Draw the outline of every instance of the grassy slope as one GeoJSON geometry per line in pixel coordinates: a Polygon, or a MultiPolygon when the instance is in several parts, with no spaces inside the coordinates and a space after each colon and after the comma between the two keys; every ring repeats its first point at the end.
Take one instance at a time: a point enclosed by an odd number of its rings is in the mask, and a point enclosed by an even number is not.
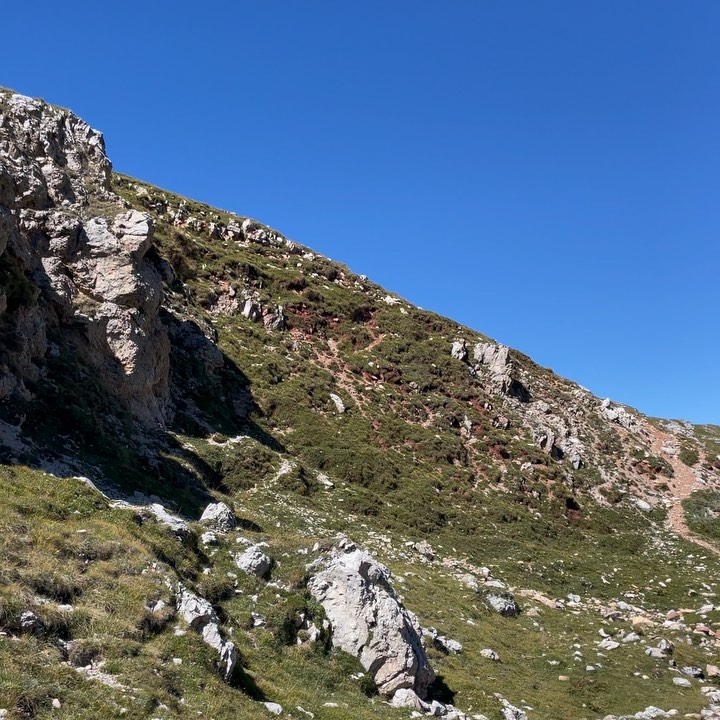
{"type": "MultiPolygon", "coordinates": [[[[159,443],[161,457],[148,464],[137,450],[129,420],[120,413],[108,427],[84,376],[67,392],[72,356],[52,374],[42,397],[71,413],[83,432],[80,445],[67,447],[114,481],[169,497],[195,519],[206,501],[198,493],[204,487],[231,504],[245,523],[237,535],[268,542],[276,565],[271,586],[232,576],[235,534],[213,554],[191,540],[183,545],[152,521],[142,522],[130,510],[110,510],[101,496],[78,480],[55,478],[21,466],[0,468],[2,567],[0,579],[0,617],[5,625],[30,606],[51,629],[45,637],[0,638],[0,707],[38,717],[92,718],[122,716],[131,718],[254,717],[263,712],[253,698],[279,701],[296,717],[305,717],[297,705],[322,718],[405,717],[363,694],[363,682],[349,679],[359,668],[351,658],[316,647],[287,645],[287,619],[308,603],[301,587],[313,544],[343,532],[367,546],[394,571],[399,591],[423,623],[463,642],[464,653],[448,657],[431,649],[432,661],[459,708],[498,717],[497,693],[535,708],[531,718],[588,718],[638,710],[650,704],[692,712],[703,706],[699,691],[676,689],[666,662],[647,658],[640,642],[597,656],[598,630],[630,630],[628,622],[606,622],[589,597],[605,605],[620,598],[649,610],[656,623],[641,642],[674,637],[678,664],[704,664],[712,656],[689,635],[660,628],[660,616],[674,607],[698,607],[714,596],[719,563],[662,530],[662,513],[647,515],[622,507],[602,507],[579,495],[580,511],[568,512],[569,485],[582,489],[598,481],[590,468],[572,473],[537,449],[508,408],[484,406],[497,401],[449,355],[449,344],[458,334],[474,342],[483,336],[402,302],[387,304],[383,289],[322,258],[271,244],[246,246],[172,224],[163,208],[183,205],[186,216],[230,224],[239,219],[117,176],[117,192],[156,215],[156,253],[171,260],[179,279],[167,293],[168,323],[191,320],[208,333],[213,326],[226,361],[221,379],[208,378],[183,355],[174,362],[175,381],[184,387],[174,425],[159,443]],[[214,601],[240,649],[245,669],[232,688],[218,680],[212,655],[194,634],[175,636],[175,619],[145,609],[158,598],[171,599],[165,583],[179,579],[214,601]],[[484,564],[512,587],[538,590],[553,598],[577,592],[585,601],[579,609],[560,611],[526,599],[519,619],[492,616],[455,575],[484,564]],[[237,314],[209,314],[220,288],[253,289],[262,305],[284,305],[290,322],[289,332],[271,332],[237,314]],[[75,640],[106,661],[105,669],[130,690],[114,690],[83,678],[65,664],[56,639],[75,640]],[[256,409],[249,422],[240,422],[227,409],[242,394],[251,394],[256,409]],[[404,543],[428,538],[440,559],[427,565],[404,543]],[[500,410],[514,422],[509,431],[497,430],[492,421],[500,410]],[[478,657],[484,646],[498,650],[503,662],[495,664],[478,657]],[[340,395],[349,409],[338,416],[329,392],[340,395]],[[266,617],[267,626],[251,629],[251,611],[266,617]],[[327,490],[316,477],[321,470],[335,485],[327,490]],[[73,612],[58,611],[56,601],[73,603],[73,612]],[[474,425],[469,435],[461,428],[466,415],[474,425]],[[278,475],[282,460],[290,461],[290,472],[278,475]],[[53,697],[61,699],[62,710],[51,710],[53,697]],[[603,665],[587,673],[587,663],[603,665]]],[[[595,441],[622,459],[632,443],[601,427],[595,441]]],[[[560,396],[573,386],[515,356],[560,396]]],[[[28,427],[54,437],[45,417],[29,416],[28,427]]]]}

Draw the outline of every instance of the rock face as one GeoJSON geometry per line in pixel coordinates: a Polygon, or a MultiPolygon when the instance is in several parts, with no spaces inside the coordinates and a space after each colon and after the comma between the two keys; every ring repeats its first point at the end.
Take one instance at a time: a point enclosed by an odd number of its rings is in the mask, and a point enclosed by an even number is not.
{"type": "Polygon", "coordinates": [[[367,552],[346,541],[342,541],[321,563],[322,569],[311,577],[308,588],[313,597],[322,605],[331,624],[333,645],[359,658],[362,665],[373,677],[381,693],[391,696],[400,689],[412,689],[420,698],[425,697],[428,686],[436,677],[429,664],[421,638],[421,631],[417,618],[400,603],[390,583],[390,572],[367,552]]]}
{"type": "Polygon", "coordinates": [[[148,215],[129,209],[110,189],[111,165],[105,154],[102,135],[68,111],[0,89],[0,270],[14,279],[0,299],[0,319],[11,326],[18,342],[1,360],[0,399],[13,393],[26,397],[25,382],[39,379],[42,359],[52,348],[47,341],[49,329],[61,327],[63,336],[74,340],[75,349],[133,414],[149,423],[162,422],[167,400],[169,363],[169,342],[158,315],[162,295],[161,278],[145,255],[152,241],[152,224],[148,215]]]}

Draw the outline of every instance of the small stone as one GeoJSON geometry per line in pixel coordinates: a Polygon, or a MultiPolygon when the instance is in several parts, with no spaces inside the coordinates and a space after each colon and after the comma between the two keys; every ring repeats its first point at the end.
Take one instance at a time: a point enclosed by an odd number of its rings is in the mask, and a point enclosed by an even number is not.
{"type": "Polygon", "coordinates": [[[51,703],[53,708],[56,709],[61,709],[62,706],[60,700],[57,698],[53,698],[51,703]]]}
{"type": "Polygon", "coordinates": [[[674,677],[672,681],[675,685],[680,687],[687,688],[692,688],[692,683],[685,678],[678,677],[674,677]]]}
{"type": "Polygon", "coordinates": [[[283,709],[281,705],[277,703],[273,702],[263,702],[265,708],[272,714],[276,715],[280,715],[283,713],[283,709]]]}
{"type": "Polygon", "coordinates": [[[338,413],[338,414],[342,414],[346,411],[346,407],[342,399],[338,395],[334,393],[330,393],[330,398],[334,404],[338,413]]]}
{"type": "Polygon", "coordinates": [[[414,544],[414,548],[418,554],[427,559],[432,561],[434,557],[434,553],[432,547],[426,540],[423,540],[414,544]]]}
{"type": "Polygon", "coordinates": [[[508,592],[488,591],[483,598],[485,605],[490,609],[505,617],[514,617],[520,614],[520,608],[514,597],[508,592]]]}

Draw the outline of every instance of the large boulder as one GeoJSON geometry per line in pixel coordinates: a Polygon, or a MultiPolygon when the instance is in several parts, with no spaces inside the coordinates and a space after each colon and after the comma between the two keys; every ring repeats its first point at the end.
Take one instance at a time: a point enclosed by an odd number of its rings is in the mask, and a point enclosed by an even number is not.
{"type": "Polygon", "coordinates": [[[312,565],[310,569],[316,571],[308,583],[309,592],[323,607],[332,627],[332,645],[359,658],[362,665],[372,676],[380,692],[390,697],[403,688],[412,690],[421,698],[425,697],[428,686],[436,677],[423,648],[421,629],[416,616],[402,605],[390,583],[390,572],[367,552],[346,541],[341,541],[329,554],[312,565]]]}

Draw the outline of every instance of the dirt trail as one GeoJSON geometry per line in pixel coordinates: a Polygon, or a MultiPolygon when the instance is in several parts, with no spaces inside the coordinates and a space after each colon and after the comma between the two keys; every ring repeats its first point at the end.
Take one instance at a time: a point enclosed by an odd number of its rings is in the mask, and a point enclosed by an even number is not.
{"type": "Polygon", "coordinates": [[[668,481],[673,497],[673,504],[669,510],[667,521],[669,527],[673,532],[715,554],[720,555],[720,549],[712,544],[695,535],[687,526],[682,501],[691,495],[694,490],[699,486],[698,479],[694,470],[686,465],[676,456],[668,455],[661,450],[664,445],[678,446],[677,437],[665,432],[647,423],[646,428],[652,440],[652,453],[667,460],[674,470],[674,476],[668,481]]]}

